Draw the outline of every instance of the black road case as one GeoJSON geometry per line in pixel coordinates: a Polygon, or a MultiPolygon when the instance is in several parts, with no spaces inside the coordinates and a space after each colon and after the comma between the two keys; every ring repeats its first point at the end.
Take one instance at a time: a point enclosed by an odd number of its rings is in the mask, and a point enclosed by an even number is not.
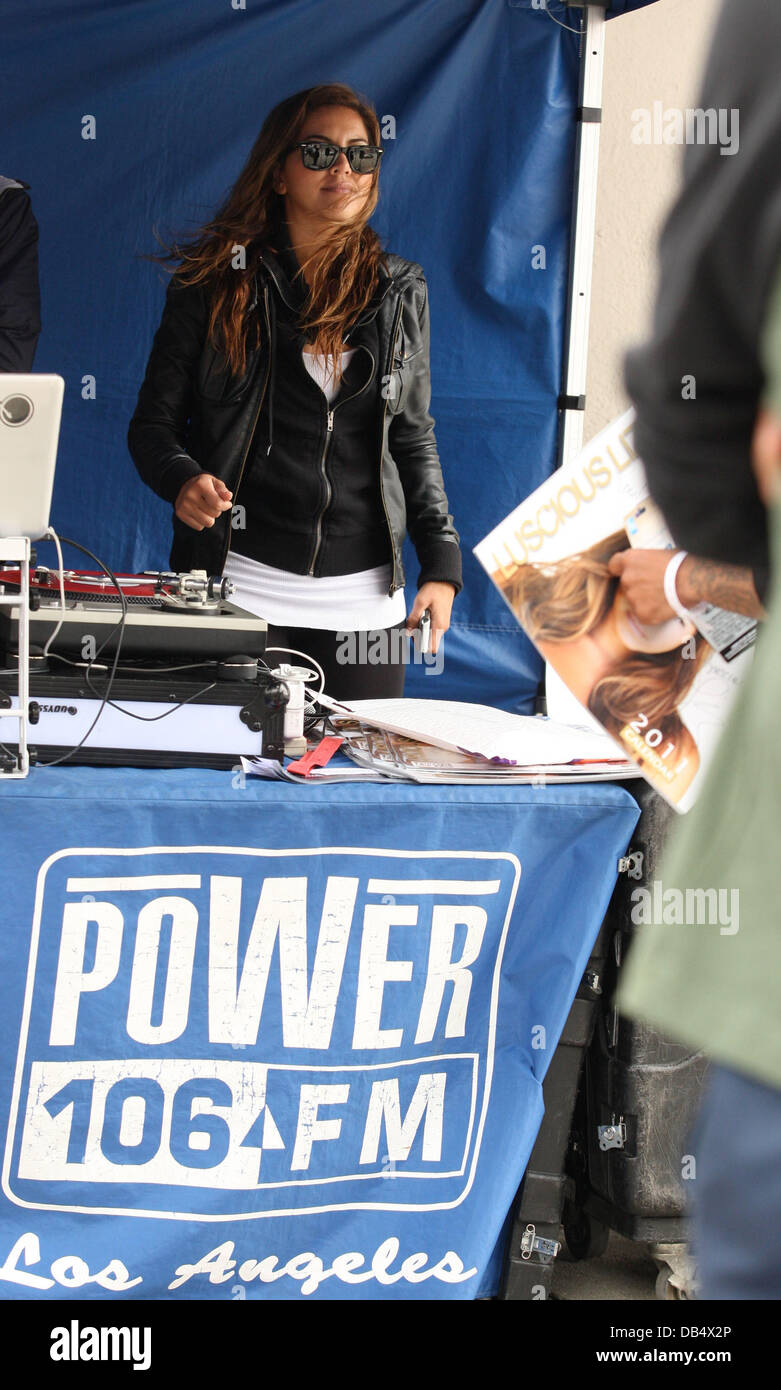
{"type": "MultiPolygon", "coordinates": [[[[70,763],[115,766],[237,768],[241,755],[280,759],[284,751],[284,722],[289,688],[258,667],[256,658],[236,658],[252,678],[235,680],[235,662],[202,662],[195,672],[124,666],[111,684],[107,668],[86,668],[64,672],[31,672],[29,686],[30,725],[27,731],[31,762],[50,763],[66,757],[70,763]]],[[[18,706],[18,670],[0,670],[0,709],[18,706]]],[[[4,756],[15,762],[17,744],[7,743],[4,756]]]]}

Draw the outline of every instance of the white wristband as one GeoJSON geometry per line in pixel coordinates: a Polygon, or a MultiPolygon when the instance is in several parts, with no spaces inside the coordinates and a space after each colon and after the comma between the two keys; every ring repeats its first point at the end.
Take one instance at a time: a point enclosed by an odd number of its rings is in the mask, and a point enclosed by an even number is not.
{"type": "Polygon", "coordinates": [[[666,567],[664,575],[664,595],[668,604],[683,621],[691,622],[691,614],[681,603],[678,596],[676,586],[676,579],[679,568],[689,554],[684,550],[679,550],[671,559],[666,567]]]}

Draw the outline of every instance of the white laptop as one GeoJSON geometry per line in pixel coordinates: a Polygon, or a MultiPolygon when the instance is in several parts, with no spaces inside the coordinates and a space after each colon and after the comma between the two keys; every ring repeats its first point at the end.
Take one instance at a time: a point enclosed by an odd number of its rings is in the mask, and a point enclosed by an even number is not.
{"type": "Polygon", "coordinates": [[[48,529],[65,383],[61,376],[53,374],[21,374],[0,372],[0,538],[26,536],[33,540],[40,539],[48,529]]]}

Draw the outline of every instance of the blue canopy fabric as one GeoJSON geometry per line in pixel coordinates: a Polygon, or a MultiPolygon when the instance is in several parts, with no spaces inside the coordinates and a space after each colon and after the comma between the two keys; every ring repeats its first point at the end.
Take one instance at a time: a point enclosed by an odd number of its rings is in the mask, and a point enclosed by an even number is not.
{"type": "MultiPolygon", "coordinates": [[[[27,181],[39,226],[43,329],[34,369],[64,375],[66,392],[52,520],[60,533],[81,541],[115,569],[167,568],[171,511],[139,481],[126,449],[126,432],[162,308],[167,273],[142,257],[161,248],[154,236],[190,235],[210,217],[231,187],[271,106],[296,90],[328,80],[346,81],[371,98],[383,123],[384,163],[375,226],[386,248],[423,264],[429,283],[433,413],[448,492],[465,554],[465,580],[436,688],[411,666],[407,692],[473,698],[524,711],[537,688],[542,663],[470,553],[473,545],[551,473],[554,466],[566,299],[577,102],[579,12],[551,2],[549,14],[529,0],[392,0],[368,12],[362,0],[269,0],[243,9],[196,0],[184,6],[168,0],[50,0],[34,26],[22,0],[4,5],[3,173],[27,181]]],[[[616,0],[609,14],[621,14],[649,0],[616,0]]],[[[418,567],[408,552],[409,601],[418,567]]]]}

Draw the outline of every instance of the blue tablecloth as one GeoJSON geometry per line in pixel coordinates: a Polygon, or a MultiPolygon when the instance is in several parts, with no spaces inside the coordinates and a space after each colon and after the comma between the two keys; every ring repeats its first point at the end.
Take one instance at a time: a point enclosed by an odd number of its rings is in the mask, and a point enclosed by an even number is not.
{"type": "Polygon", "coordinates": [[[381,784],[294,786],[219,772],[63,768],[2,784],[2,1114],[8,1118],[0,1209],[0,1291],[5,1298],[228,1299],[472,1299],[495,1282],[494,1249],[542,1118],[541,1084],[615,883],[617,864],[639,815],[627,789],[607,783],[557,787],[419,787],[381,784]]]}

